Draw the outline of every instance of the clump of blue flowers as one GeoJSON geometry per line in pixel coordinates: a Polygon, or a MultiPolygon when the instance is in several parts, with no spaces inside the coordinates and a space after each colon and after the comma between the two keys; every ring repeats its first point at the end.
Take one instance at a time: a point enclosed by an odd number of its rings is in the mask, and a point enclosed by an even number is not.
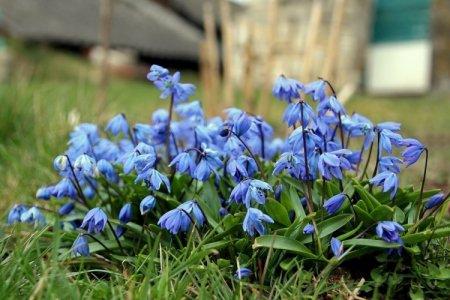
{"type": "MultiPolygon", "coordinates": [[[[282,118],[289,128],[286,138],[275,137],[273,127],[262,118],[237,108],[228,108],[223,116],[207,117],[199,101],[188,102],[195,92],[195,85],[181,82],[181,74],[153,64],[146,78],[161,92],[161,98],[170,101],[169,110],[160,109],[152,113],[151,122],[131,124],[123,113],[113,116],[104,128],[87,122],[77,125],[69,135],[68,148],[54,159],[53,167],[60,177],[58,181],[38,189],[36,195],[39,205],[33,206],[18,204],[11,208],[6,221],[11,225],[36,226],[58,226],[64,231],[75,231],[71,253],[75,256],[88,256],[97,251],[113,260],[118,260],[114,254],[137,255],[152,241],[168,248],[192,247],[191,238],[198,236],[200,245],[214,249],[217,256],[232,261],[239,255],[244,264],[256,269],[237,267],[235,277],[241,280],[260,273],[258,257],[252,250],[265,255],[267,250],[284,250],[276,255],[287,260],[297,255],[323,263],[331,259],[343,261],[365,248],[384,253],[385,248],[400,249],[432,239],[450,235],[450,228],[445,226],[435,231],[429,230],[436,213],[450,196],[437,190],[425,191],[428,148],[416,139],[402,137],[399,124],[392,122],[375,124],[360,114],[347,114],[330,82],[324,79],[305,84],[283,75],[276,79],[272,94],[287,105],[282,118]],[[400,187],[400,174],[405,168],[423,159],[425,167],[420,189],[400,187]]],[[[404,251],[389,251],[403,255],[404,251]]]]}

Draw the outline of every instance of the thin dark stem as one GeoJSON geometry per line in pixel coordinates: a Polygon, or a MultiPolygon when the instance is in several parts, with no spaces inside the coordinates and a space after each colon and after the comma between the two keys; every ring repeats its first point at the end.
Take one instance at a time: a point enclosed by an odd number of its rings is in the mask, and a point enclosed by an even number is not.
{"type": "Polygon", "coordinates": [[[170,132],[170,136],[171,135],[175,148],[177,156],[179,153],[178,145],[177,145],[174,133],[172,132],[170,132]]]}
{"type": "Polygon", "coordinates": [[[345,148],[348,149],[350,142],[351,135],[351,131],[350,129],[347,135],[347,140],[345,144],[345,148]]]}
{"type": "Polygon", "coordinates": [[[430,216],[434,214],[445,202],[450,196],[450,193],[448,193],[444,198],[442,202],[438,205],[426,216],[422,216],[413,226],[408,229],[408,233],[414,233],[415,229],[417,229],[420,224],[430,216]]]}
{"type": "Polygon", "coordinates": [[[377,138],[377,150],[376,163],[372,176],[373,177],[377,174],[378,168],[380,157],[380,147],[381,149],[380,140],[380,131],[378,131],[377,138]]]}
{"type": "Polygon", "coordinates": [[[122,246],[120,241],[115,232],[110,222],[108,220],[107,223],[117,243],[119,247],[120,248],[123,255],[127,255],[126,254],[122,246]]]}
{"type": "Polygon", "coordinates": [[[73,176],[77,191],[78,191],[79,196],[84,204],[87,208],[90,208],[84,195],[80,184],[77,178],[72,164],[68,155],[65,155],[68,161],[69,167],[73,176]]]}
{"type": "Polygon", "coordinates": [[[361,181],[366,174],[368,167],[369,164],[371,159],[372,153],[374,142],[375,141],[372,141],[370,146],[369,149],[368,157],[364,168],[360,178],[361,181]]]}
{"type": "MultiPolygon", "coordinates": [[[[134,146],[137,146],[137,142],[136,141],[133,133],[130,127],[128,125],[128,135],[129,135],[132,142],[134,146]]],[[[128,121],[124,113],[121,113],[121,114],[123,117],[127,122],[128,124],[128,121]]]]}
{"type": "Polygon", "coordinates": [[[261,124],[258,124],[259,134],[260,132],[261,146],[261,155],[264,160],[265,158],[265,140],[263,131],[262,126],[261,124]]]}
{"type": "Polygon", "coordinates": [[[169,115],[167,127],[166,138],[166,145],[167,157],[167,161],[169,162],[171,161],[170,148],[170,139],[171,123],[173,111],[174,101],[174,95],[172,94],[171,96],[169,110],[169,115]]]}
{"type": "Polygon", "coordinates": [[[423,193],[426,179],[428,163],[429,152],[427,148],[424,148],[425,154],[425,163],[424,168],[421,185],[420,194],[416,204],[416,220],[419,218],[420,214],[420,210],[422,205],[423,193]]]}
{"type": "Polygon", "coordinates": [[[88,236],[90,237],[101,245],[103,248],[109,252],[111,252],[111,251],[106,245],[93,235],[92,235],[88,233],[82,233],[81,236],[88,236]]]}
{"type": "Polygon", "coordinates": [[[355,172],[355,176],[357,177],[359,172],[360,166],[363,156],[363,154],[365,149],[364,140],[361,147],[361,148],[359,157],[355,172]]]}
{"type": "Polygon", "coordinates": [[[148,214],[147,212],[144,216],[142,227],[138,242],[137,249],[139,250],[142,239],[142,237],[144,233],[145,228],[148,215],[148,214]]]}
{"type": "Polygon", "coordinates": [[[344,142],[345,144],[344,138],[344,134],[342,122],[341,118],[341,114],[339,111],[338,116],[339,121],[338,125],[339,123],[340,135],[341,143],[341,147],[344,148],[344,142]]]}
{"type": "Polygon", "coordinates": [[[250,155],[255,161],[261,173],[262,178],[266,179],[265,174],[260,162],[252,152],[246,143],[234,132],[230,130],[231,134],[232,134],[239,140],[249,153],[250,155]]]}

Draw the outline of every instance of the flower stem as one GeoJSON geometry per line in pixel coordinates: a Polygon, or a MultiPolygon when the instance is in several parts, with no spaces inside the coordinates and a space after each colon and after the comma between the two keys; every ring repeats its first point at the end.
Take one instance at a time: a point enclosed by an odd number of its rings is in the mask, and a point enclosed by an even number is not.
{"type": "Polygon", "coordinates": [[[72,164],[68,155],[65,155],[68,161],[69,167],[74,178],[73,182],[74,182],[80,198],[84,204],[87,208],[90,208],[84,195],[83,191],[79,182],[77,178],[72,164]]]}
{"type": "Polygon", "coordinates": [[[370,163],[372,153],[374,142],[372,141],[370,146],[369,149],[368,157],[364,168],[360,178],[359,180],[362,180],[365,175],[366,175],[369,163],[370,163]]]}
{"type": "Polygon", "coordinates": [[[88,236],[94,240],[102,246],[106,251],[111,252],[111,251],[106,245],[93,235],[88,233],[83,233],[80,235],[84,236],[88,236]]]}
{"type": "Polygon", "coordinates": [[[266,178],[265,174],[260,162],[253,153],[248,146],[236,133],[231,130],[229,131],[239,140],[249,153],[250,155],[255,161],[261,173],[262,178],[266,178]]]}
{"type": "Polygon", "coordinates": [[[424,148],[425,154],[425,163],[424,168],[421,185],[420,193],[419,197],[416,201],[416,221],[417,221],[420,215],[421,206],[422,206],[423,193],[426,179],[428,163],[429,152],[427,148],[424,148]]]}
{"type": "Polygon", "coordinates": [[[265,140],[263,131],[262,126],[261,124],[258,124],[258,126],[261,142],[261,156],[264,160],[265,158],[265,140]]]}
{"type": "Polygon", "coordinates": [[[120,248],[123,255],[127,255],[126,254],[122,246],[120,241],[115,232],[110,222],[108,220],[107,223],[117,243],[119,247],[120,248]]]}
{"type": "Polygon", "coordinates": [[[169,115],[166,133],[166,145],[167,157],[167,161],[169,164],[171,160],[170,149],[170,139],[171,123],[173,111],[174,101],[174,95],[172,94],[171,96],[169,110],[169,115]]]}

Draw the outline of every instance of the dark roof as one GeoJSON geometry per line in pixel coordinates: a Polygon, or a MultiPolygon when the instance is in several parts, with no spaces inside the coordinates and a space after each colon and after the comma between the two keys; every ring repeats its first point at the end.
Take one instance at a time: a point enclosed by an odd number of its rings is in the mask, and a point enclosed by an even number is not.
{"type": "MultiPolygon", "coordinates": [[[[155,3],[145,0],[115,0],[112,26],[111,41],[112,47],[126,47],[135,49],[142,53],[158,57],[194,60],[198,59],[198,51],[202,33],[197,29],[173,12],[155,3]]],[[[0,7],[3,11],[7,29],[13,36],[29,40],[59,42],[77,45],[81,44],[90,45],[99,43],[99,0],[0,0],[0,7]]]]}

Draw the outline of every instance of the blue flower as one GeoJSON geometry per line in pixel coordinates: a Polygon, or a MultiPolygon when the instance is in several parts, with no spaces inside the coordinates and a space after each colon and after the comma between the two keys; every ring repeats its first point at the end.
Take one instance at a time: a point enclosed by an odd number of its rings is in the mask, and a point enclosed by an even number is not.
{"type": "Polygon", "coordinates": [[[35,207],[31,207],[26,211],[21,214],[20,221],[24,223],[34,223],[35,225],[40,224],[44,224],[45,222],[45,218],[43,214],[41,213],[39,209],[35,207]]]}
{"type": "Polygon", "coordinates": [[[340,149],[342,150],[338,150],[321,154],[318,160],[318,169],[323,177],[328,180],[335,178],[342,179],[343,177],[342,170],[348,170],[352,168],[351,163],[346,159],[345,155],[350,155],[353,153],[349,150],[345,149],[340,149]]]}
{"type": "Polygon", "coordinates": [[[181,104],[176,107],[175,106],[175,111],[180,117],[185,118],[198,117],[203,118],[204,115],[203,110],[199,101],[194,101],[185,104],[181,104]]]}
{"type": "Polygon", "coordinates": [[[255,231],[259,233],[259,235],[264,235],[265,233],[265,228],[263,224],[263,222],[272,223],[274,223],[273,219],[267,215],[263,213],[258,209],[254,208],[248,208],[247,213],[244,219],[243,224],[243,230],[249,234],[250,236],[254,236],[255,235],[255,231]]]}
{"type": "Polygon", "coordinates": [[[119,220],[123,223],[127,223],[131,220],[132,216],[132,208],[130,203],[126,203],[121,209],[119,213],[119,220]]]}
{"type": "Polygon", "coordinates": [[[61,181],[56,184],[53,188],[53,195],[57,198],[62,198],[67,197],[72,199],[76,199],[77,195],[77,191],[75,187],[71,181],[67,178],[63,178],[61,181]]]}
{"type": "Polygon", "coordinates": [[[89,233],[99,233],[103,231],[107,223],[107,217],[105,213],[104,213],[102,209],[97,207],[92,209],[88,212],[84,218],[80,228],[86,229],[89,233]]]}
{"type": "Polygon", "coordinates": [[[146,124],[139,123],[135,124],[133,128],[134,136],[137,142],[139,143],[141,142],[149,144],[151,143],[151,138],[153,131],[152,126],[151,126],[147,124],[146,124]]]}
{"type": "Polygon", "coordinates": [[[317,107],[317,112],[318,110],[319,115],[323,116],[324,115],[331,111],[332,112],[336,115],[340,113],[341,114],[345,114],[345,110],[341,103],[333,96],[329,96],[331,97],[327,97],[321,101],[320,102],[317,107]]]}
{"type": "Polygon", "coordinates": [[[195,162],[193,157],[191,157],[190,153],[186,152],[181,152],[170,162],[169,167],[175,166],[175,168],[178,172],[183,173],[188,172],[186,173],[192,174],[192,173],[195,168],[195,162]]]}
{"type": "Polygon", "coordinates": [[[242,267],[237,269],[234,276],[235,276],[235,278],[239,279],[239,280],[250,277],[253,273],[250,269],[242,267]]]}
{"type": "Polygon", "coordinates": [[[105,129],[105,130],[109,132],[113,135],[116,136],[121,133],[125,135],[128,135],[129,131],[129,126],[126,118],[124,114],[122,113],[113,117],[108,123],[105,129]]]}
{"type": "Polygon", "coordinates": [[[147,73],[147,78],[148,80],[153,82],[154,81],[160,80],[165,77],[169,75],[169,71],[165,68],[162,67],[158,65],[153,64],[150,68],[149,73],[147,73]]]}
{"type": "Polygon", "coordinates": [[[171,94],[176,104],[186,101],[190,96],[194,94],[195,90],[195,86],[191,84],[180,83],[180,73],[176,72],[173,76],[167,75],[158,79],[158,80],[154,81],[155,86],[162,92],[160,98],[165,100],[171,94]]]}
{"type": "Polygon", "coordinates": [[[75,256],[89,256],[90,254],[88,241],[85,235],[79,235],[74,242],[72,247],[72,251],[75,256]]]}
{"type": "Polygon", "coordinates": [[[252,177],[256,173],[258,169],[256,163],[253,158],[249,157],[245,155],[241,155],[237,158],[231,157],[226,164],[226,169],[227,173],[231,175],[237,181],[239,181],[246,177],[252,177]]]}
{"type": "Polygon", "coordinates": [[[192,214],[195,221],[201,226],[204,224],[205,220],[203,213],[198,204],[196,201],[188,201],[178,206],[178,209],[180,209],[188,213],[188,214],[192,214]]]}
{"type": "Polygon", "coordinates": [[[415,139],[407,138],[409,139],[403,139],[402,144],[404,146],[406,146],[406,148],[402,153],[402,157],[407,167],[413,164],[419,159],[421,155],[425,150],[426,147],[417,140],[415,139]]]}
{"type": "Polygon", "coordinates": [[[37,190],[36,194],[36,198],[38,199],[45,200],[49,200],[53,194],[53,186],[45,186],[47,187],[42,187],[37,190]]]}
{"type": "Polygon", "coordinates": [[[342,193],[340,193],[330,198],[326,201],[325,202],[323,206],[329,215],[333,214],[339,210],[346,198],[346,195],[342,193]]]}
{"type": "Polygon", "coordinates": [[[301,83],[294,79],[288,78],[283,75],[280,75],[276,80],[275,82],[272,90],[272,94],[277,98],[281,100],[284,100],[290,103],[292,99],[300,98],[300,96],[299,92],[303,89],[303,85],[301,83]]]}
{"type": "Polygon", "coordinates": [[[304,92],[307,94],[312,96],[314,101],[321,101],[325,99],[326,95],[326,90],[325,92],[326,85],[325,81],[321,79],[316,81],[315,81],[305,85],[304,88],[304,92]]]}
{"type": "MultiPolygon", "coordinates": [[[[104,159],[105,160],[113,162],[114,161],[119,157],[121,150],[118,145],[109,140],[101,138],[98,141],[94,146],[93,149],[93,157],[95,157],[97,161],[98,160],[104,159]]],[[[125,141],[126,141],[132,145],[131,141],[127,139],[120,141],[122,147],[123,146],[124,146],[125,141]]]]}
{"type": "Polygon", "coordinates": [[[105,177],[108,182],[113,183],[118,183],[119,179],[119,178],[113,167],[111,163],[103,159],[102,159],[97,162],[97,169],[101,175],[102,174],[105,177]]]}
{"type": "Polygon", "coordinates": [[[398,243],[402,244],[402,241],[400,237],[400,233],[404,231],[404,229],[401,225],[396,222],[390,221],[380,221],[382,222],[378,222],[378,224],[376,228],[376,232],[377,236],[389,243],[398,243]]]}
{"type": "Polygon", "coordinates": [[[342,242],[339,239],[332,237],[330,242],[331,248],[332,251],[335,257],[340,257],[342,254],[344,250],[342,242]]]}
{"type": "Polygon", "coordinates": [[[229,201],[232,202],[240,203],[244,204],[249,209],[252,200],[256,201],[257,203],[264,204],[266,199],[265,192],[273,190],[270,185],[260,180],[254,179],[246,179],[238,184],[231,192],[229,201]]]}
{"type": "Polygon", "coordinates": [[[439,193],[435,195],[434,195],[428,199],[428,200],[425,204],[425,209],[430,209],[439,205],[445,200],[445,197],[443,193],[439,193]]]}
{"type": "Polygon", "coordinates": [[[53,164],[54,169],[58,171],[61,174],[66,174],[66,173],[68,170],[69,165],[67,156],[65,155],[59,155],[54,159],[53,164]]]}
{"type": "Polygon", "coordinates": [[[385,171],[376,175],[376,176],[369,180],[370,183],[375,185],[378,186],[383,186],[383,192],[387,192],[390,191],[390,198],[392,199],[395,195],[397,191],[398,187],[399,184],[397,175],[394,173],[389,171],[385,171]]]}
{"type": "Polygon", "coordinates": [[[192,212],[194,218],[198,224],[203,225],[204,221],[204,217],[201,211],[196,202],[192,201],[189,201],[180,205],[176,208],[167,212],[161,216],[158,222],[159,227],[166,229],[173,234],[176,234],[180,231],[185,232],[188,230],[191,223],[191,219],[190,215],[192,212]]]}
{"type": "Polygon", "coordinates": [[[383,129],[380,133],[380,143],[379,148],[380,146],[382,150],[383,148],[388,154],[392,153],[392,145],[399,147],[403,145],[402,144],[403,139],[401,135],[393,132],[391,130],[387,129],[383,129]]]}
{"type": "Polygon", "coordinates": [[[141,215],[143,215],[147,213],[156,206],[156,201],[154,197],[150,195],[148,196],[146,196],[140,203],[140,209],[141,215]]]}
{"type": "Polygon", "coordinates": [[[75,206],[74,202],[70,201],[63,205],[62,205],[58,211],[59,215],[64,216],[64,215],[68,215],[75,207],[75,206]]]}
{"type": "Polygon", "coordinates": [[[114,231],[116,236],[119,238],[125,233],[127,228],[125,226],[119,225],[118,225],[114,231]]]}
{"type": "MultiPolygon", "coordinates": [[[[292,132],[288,138],[288,142],[294,152],[303,152],[303,127],[298,127],[292,132]]],[[[306,149],[307,153],[309,153],[313,151],[315,147],[321,144],[322,143],[322,139],[318,136],[309,130],[305,130],[306,144],[306,149]]]]}
{"type": "Polygon", "coordinates": [[[399,158],[392,156],[384,156],[386,157],[381,157],[379,161],[379,167],[381,172],[386,171],[388,171],[399,174],[400,170],[399,164],[402,164],[402,160],[399,159],[399,158]]]}
{"type": "Polygon", "coordinates": [[[200,161],[196,167],[193,173],[193,178],[202,181],[206,181],[209,177],[212,172],[216,173],[217,169],[223,166],[223,164],[219,157],[219,153],[211,149],[204,149],[200,161]]]}
{"type": "Polygon", "coordinates": [[[314,227],[313,225],[308,223],[303,229],[303,233],[307,235],[313,234],[314,232],[314,227]]]}
{"type": "Polygon", "coordinates": [[[94,176],[96,164],[94,159],[91,157],[85,154],[83,154],[78,157],[75,161],[73,166],[76,172],[84,175],[89,177],[93,177],[94,176]]]}
{"type": "Polygon", "coordinates": [[[293,154],[292,152],[286,152],[282,154],[281,154],[280,158],[276,161],[273,172],[273,175],[277,175],[283,171],[284,170],[286,170],[291,176],[296,178],[300,178],[300,175],[305,172],[303,156],[302,158],[300,155],[293,154]]]}
{"type": "Polygon", "coordinates": [[[28,209],[27,207],[21,204],[17,204],[12,207],[8,215],[8,217],[7,221],[9,225],[19,222],[21,222],[21,217],[28,209]]]}
{"type": "Polygon", "coordinates": [[[314,120],[315,115],[313,110],[310,105],[309,105],[305,102],[299,102],[297,103],[293,103],[289,104],[285,111],[283,115],[283,121],[287,123],[288,126],[294,126],[297,122],[301,123],[302,119],[302,105],[303,107],[303,122],[302,126],[305,127],[313,120],[314,120]]]}
{"type": "Polygon", "coordinates": [[[382,130],[387,130],[395,132],[399,131],[401,127],[401,125],[400,123],[392,122],[381,122],[383,123],[379,123],[376,125],[377,129],[382,130]]]}
{"type": "Polygon", "coordinates": [[[161,186],[163,184],[170,193],[170,184],[169,180],[166,175],[165,175],[161,173],[155,169],[150,169],[144,173],[139,174],[137,178],[136,179],[137,182],[141,180],[144,180],[149,187],[153,190],[160,190],[161,186]]]}
{"type": "Polygon", "coordinates": [[[245,134],[250,128],[252,124],[252,121],[248,115],[244,112],[242,112],[236,119],[234,122],[233,127],[233,132],[239,137],[245,134]]]}

